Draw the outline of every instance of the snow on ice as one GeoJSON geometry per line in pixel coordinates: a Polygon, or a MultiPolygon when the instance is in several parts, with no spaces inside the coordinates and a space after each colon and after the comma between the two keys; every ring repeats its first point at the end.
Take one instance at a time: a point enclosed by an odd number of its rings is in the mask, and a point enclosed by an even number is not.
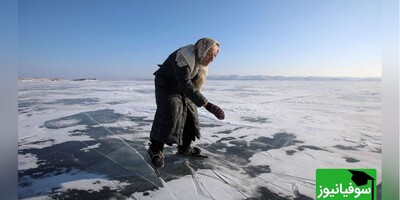
{"type": "Polygon", "coordinates": [[[208,80],[203,92],[208,99],[225,110],[226,119],[221,122],[203,108],[199,108],[202,138],[194,143],[210,156],[206,159],[185,158],[175,155],[175,146],[165,148],[166,165],[161,171],[161,177],[155,176],[146,159],[149,133],[156,108],[153,80],[146,80],[46,81],[20,80],[18,94],[19,116],[18,165],[19,199],[57,199],[64,198],[109,199],[269,199],[273,198],[290,199],[315,199],[315,169],[320,168],[376,168],[378,173],[377,182],[381,184],[381,97],[380,80],[347,79],[279,79],[262,80],[208,80]]]}

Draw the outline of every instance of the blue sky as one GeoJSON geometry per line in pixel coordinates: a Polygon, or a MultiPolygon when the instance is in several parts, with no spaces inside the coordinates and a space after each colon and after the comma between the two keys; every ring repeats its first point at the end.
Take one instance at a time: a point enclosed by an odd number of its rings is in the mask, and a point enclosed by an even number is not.
{"type": "Polygon", "coordinates": [[[151,77],[158,64],[163,62],[171,52],[182,46],[193,43],[201,37],[211,37],[221,42],[221,50],[218,56],[210,66],[209,75],[227,75],[314,76],[381,77],[381,1],[375,0],[254,0],[250,1],[236,0],[225,1],[205,0],[201,1],[173,0],[148,1],[128,0],[19,0],[18,27],[18,69],[19,77],[60,77],[69,78],[92,77],[151,77]]]}

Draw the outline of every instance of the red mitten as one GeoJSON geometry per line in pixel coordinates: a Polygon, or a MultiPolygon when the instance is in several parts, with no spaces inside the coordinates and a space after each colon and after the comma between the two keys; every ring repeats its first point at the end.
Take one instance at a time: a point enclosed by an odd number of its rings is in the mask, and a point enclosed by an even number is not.
{"type": "Polygon", "coordinates": [[[218,119],[223,120],[225,118],[224,111],[219,107],[209,102],[208,102],[205,107],[208,111],[215,115],[218,119]]]}

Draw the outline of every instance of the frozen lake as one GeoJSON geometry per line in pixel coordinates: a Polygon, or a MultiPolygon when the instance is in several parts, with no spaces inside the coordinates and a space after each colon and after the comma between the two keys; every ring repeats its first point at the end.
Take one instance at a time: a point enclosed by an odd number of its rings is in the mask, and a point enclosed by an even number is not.
{"type": "Polygon", "coordinates": [[[153,80],[48,81],[30,80],[19,81],[18,100],[19,137],[18,142],[18,193],[20,199],[208,199],[315,199],[315,172],[317,168],[375,168],[377,172],[377,184],[381,183],[382,136],[381,131],[381,82],[374,80],[328,80],[208,80],[203,93],[209,100],[224,109],[226,118],[221,122],[203,108],[199,108],[202,138],[193,143],[209,155],[209,159],[184,158],[175,155],[176,146],[165,147],[166,165],[161,171],[161,178],[157,177],[147,163],[146,152],[149,134],[156,109],[153,80]]]}

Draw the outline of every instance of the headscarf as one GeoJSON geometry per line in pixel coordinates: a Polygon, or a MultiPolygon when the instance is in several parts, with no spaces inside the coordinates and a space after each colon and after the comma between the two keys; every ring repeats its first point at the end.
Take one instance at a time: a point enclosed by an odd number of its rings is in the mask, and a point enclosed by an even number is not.
{"type": "Polygon", "coordinates": [[[194,48],[196,60],[196,62],[201,63],[203,63],[202,62],[210,48],[215,44],[216,45],[219,47],[220,46],[219,42],[216,41],[210,38],[201,38],[194,44],[194,48]]]}
{"type": "Polygon", "coordinates": [[[181,48],[177,53],[176,61],[179,67],[181,67],[189,65],[191,71],[192,81],[196,89],[200,90],[203,86],[205,82],[208,72],[208,66],[202,65],[202,61],[205,57],[210,48],[214,45],[220,46],[219,42],[216,41],[210,38],[201,38],[193,45],[188,45],[181,48]]]}

